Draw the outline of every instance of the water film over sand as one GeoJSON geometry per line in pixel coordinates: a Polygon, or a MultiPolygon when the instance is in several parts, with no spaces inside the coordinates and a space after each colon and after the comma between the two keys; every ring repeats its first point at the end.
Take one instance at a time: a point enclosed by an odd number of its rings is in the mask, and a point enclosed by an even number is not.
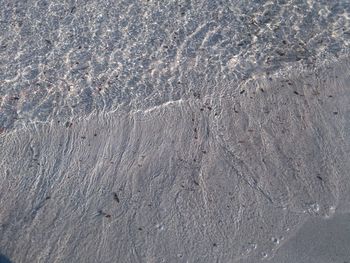
{"type": "MultiPolygon", "coordinates": [[[[125,111],[94,112],[84,117],[73,118],[66,122],[35,123],[1,134],[0,221],[0,249],[14,262],[257,262],[270,259],[302,229],[310,219],[331,220],[335,214],[350,213],[349,152],[350,113],[349,72],[349,59],[345,59],[309,72],[288,73],[272,80],[260,79],[239,88],[239,92],[229,93],[231,82],[221,87],[222,92],[205,97],[173,101],[142,111],[125,111]]],[[[289,251],[283,254],[285,262],[296,262],[294,254],[289,251]]],[[[323,231],[321,226],[306,231],[323,231]]],[[[329,262],[322,259],[322,254],[317,262],[329,262]]],[[[306,254],[304,262],[311,262],[306,254]]]]}

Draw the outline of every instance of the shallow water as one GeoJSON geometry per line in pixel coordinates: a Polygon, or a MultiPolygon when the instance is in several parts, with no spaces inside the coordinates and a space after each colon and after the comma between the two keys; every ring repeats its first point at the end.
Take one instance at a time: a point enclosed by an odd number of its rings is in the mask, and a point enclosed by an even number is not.
{"type": "Polygon", "coordinates": [[[347,1],[193,1],[161,3],[157,1],[119,1],[115,3],[94,0],[85,2],[23,1],[2,1],[0,32],[0,252],[14,262],[234,262],[245,263],[271,260],[275,255],[289,263],[295,263],[293,240],[313,220],[333,219],[335,214],[350,212],[349,154],[350,148],[349,37],[350,6],[347,1]]]}
{"type": "Polygon", "coordinates": [[[216,97],[223,90],[237,90],[241,84],[259,77],[269,76],[288,67],[312,69],[348,53],[350,36],[350,5],[348,1],[304,1],[298,0],[258,1],[170,1],[163,3],[156,1],[43,1],[3,1],[1,5],[0,33],[0,128],[9,129],[33,122],[42,122],[86,115],[94,110],[109,111],[117,109],[132,110],[142,110],[175,100],[208,96],[216,97]]]}

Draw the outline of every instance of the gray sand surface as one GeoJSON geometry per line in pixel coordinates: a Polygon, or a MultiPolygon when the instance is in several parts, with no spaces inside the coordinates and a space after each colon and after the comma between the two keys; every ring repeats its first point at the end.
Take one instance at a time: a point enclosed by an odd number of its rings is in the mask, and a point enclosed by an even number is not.
{"type": "MultiPolygon", "coordinates": [[[[312,228],[307,227],[310,218],[332,218],[336,210],[349,211],[349,126],[350,95],[348,91],[349,75],[349,64],[346,60],[314,72],[273,81],[262,81],[245,87],[245,93],[222,97],[212,97],[199,100],[181,100],[167,103],[146,111],[138,111],[126,115],[124,112],[94,113],[82,119],[74,119],[69,123],[37,124],[1,135],[0,215],[1,225],[0,249],[14,262],[256,262],[270,259],[283,245],[292,247],[282,257],[287,257],[284,262],[296,262],[292,249],[301,249],[288,240],[304,229],[310,232],[309,238],[328,225],[322,222],[312,228]],[[291,83],[282,88],[283,83],[291,83]]],[[[306,253],[302,249],[300,257],[306,253]]]]}
{"type": "Polygon", "coordinates": [[[290,239],[286,245],[281,248],[270,262],[273,263],[287,262],[304,263],[326,263],[333,262],[348,263],[350,258],[350,252],[349,248],[350,240],[350,214],[339,214],[328,220],[324,220],[317,218],[311,219],[304,225],[301,228],[296,235],[290,239]]]}
{"type": "Polygon", "coordinates": [[[287,263],[350,263],[350,179],[350,2],[346,0],[114,0],[0,0],[0,263],[64,262],[105,263],[173,263],[256,263],[260,262],[287,263]]]}

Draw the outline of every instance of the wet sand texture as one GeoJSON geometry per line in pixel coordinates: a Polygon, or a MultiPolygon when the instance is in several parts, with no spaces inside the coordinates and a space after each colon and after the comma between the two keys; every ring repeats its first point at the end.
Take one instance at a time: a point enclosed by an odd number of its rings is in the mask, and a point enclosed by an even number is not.
{"type": "MultiPolygon", "coordinates": [[[[349,212],[349,207],[349,143],[350,122],[349,61],[345,60],[305,74],[295,73],[278,79],[255,81],[239,89],[245,92],[219,93],[197,99],[182,99],[157,106],[146,111],[122,112],[93,112],[89,116],[72,119],[67,123],[37,123],[0,135],[0,250],[14,262],[257,262],[272,257],[280,247],[289,245],[289,238],[295,236],[301,226],[311,218],[332,218],[335,212],[349,212]]],[[[292,254],[286,262],[295,262],[292,254]]],[[[318,226],[306,227],[307,232],[318,226]]]]}

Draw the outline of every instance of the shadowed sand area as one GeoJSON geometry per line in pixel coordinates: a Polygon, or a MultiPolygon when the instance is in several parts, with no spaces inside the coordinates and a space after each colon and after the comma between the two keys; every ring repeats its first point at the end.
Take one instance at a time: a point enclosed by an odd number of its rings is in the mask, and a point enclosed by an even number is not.
{"type": "Polygon", "coordinates": [[[276,263],[283,262],[314,263],[324,263],[333,262],[348,263],[350,258],[349,244],[350,244],[350,214],[339,214],[328,220],[312,219],[308,221],[288,243],[278,251],[275,257],[270,262],[276,263]]]}
{"type": "MultiPolygon", "coordinates": [[[[349,63],[344,60],[313,72],[288,75],[270,81],[260,80],[240,88],[245,92],[213,94],[207,97],[169,102],[146,111],[93,113],[88,116],[73,119],[66,123],[35,124],[1,134],[0,150],[0,249],[14,262],[117,262],[169,262],[256,262],[272,258],[277,251],[288,249],[282,257],[288,255],[288,262],[294,262],[294,252],[303,248],[292,244],[308,232],[318,238],[317,232],[328,227],[332,219],[323,222],[324,218],[332,218],[336,211],[349,212],[349,174],[350,168],[349,149],[350,122],[349,63]]],[[[333,242],[330,237],[323,242],[333,242]]]]}
{"type": "Polygon", "coordinates": [[[11,261],[5,256],[0,253],[0,263],[11,263],[11,261]]]}

